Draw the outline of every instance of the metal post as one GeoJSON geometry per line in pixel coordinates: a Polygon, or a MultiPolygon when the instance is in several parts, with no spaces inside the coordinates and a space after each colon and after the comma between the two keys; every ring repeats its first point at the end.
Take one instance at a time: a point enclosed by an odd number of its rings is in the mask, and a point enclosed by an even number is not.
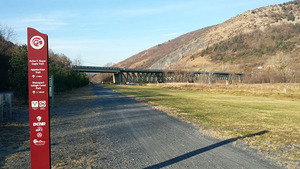
{"type": "Polygon", "coordinates": [[[208,75],[209,84],[213,83],[212,82],[212,73],[210,71],[208,75]]]}
{"type": "Polygon", "coordinates": [[[10,120],[12,117],[12,94],[8,93],[6,95],[6,99],[7,111],[7,115],[10,120]]]}
{"type": "Polygon", "coordinates": [[[54,107],[54,77],[52,74],[49,82],[49,88],[50,92],[49,92],[51,99],[51,106],[52,110],[54,107]]]}
{"type": "Polygon", "coordinates": [[[4,117],[3,118],[4,114],[4,112],[3,114],[4,110],[4,101],[3,96],[4,95],[0,94],[0,121],[3,121],[4,117]]]}

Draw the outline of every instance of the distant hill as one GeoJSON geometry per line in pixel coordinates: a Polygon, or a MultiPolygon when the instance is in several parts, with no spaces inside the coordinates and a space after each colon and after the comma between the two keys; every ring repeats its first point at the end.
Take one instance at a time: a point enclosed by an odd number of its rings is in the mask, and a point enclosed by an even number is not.
{"type": "Polygon", "coordinates": [[[213,26],[194,31],[183,35],[173,40],[170,40],[164,43],[158,45],[147,50],[141,52],[119,63],[115,65],[116,67],[137,68],[145,69],[149,68],[154,64],[167,55],[181,48],[185,45],[189,43],[191,43],[213,28],[213,26]]]}
{"type": "Polygon", "coordinates": [[[259,67],[274,73],[282,78],[287,78],[282,82],[295,81],[300,81],[300,73],[299,75],[300,66],[300,0],[296,0],[287,3],[269,6],[247,11],[232,18],[218,25],[211,26],[188,33],[174,39],[158,45],[139,53],[115,65],[118,67],[149,69],[197,70],[208,71],[218,71],[251,72],[259,67]]]}

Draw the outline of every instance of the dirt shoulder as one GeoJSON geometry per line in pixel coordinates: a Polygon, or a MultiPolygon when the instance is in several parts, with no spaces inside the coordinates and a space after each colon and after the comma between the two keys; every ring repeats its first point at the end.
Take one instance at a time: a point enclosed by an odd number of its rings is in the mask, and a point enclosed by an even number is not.
{"type": "MultiPolygon", "coordinates": [[[[50,110],[51,122],[51,160],[52,168],[91,168],[97,166],[101,167],[104,159],[102,156],[107,151],[109,143],[105,138],[105,133],[92,131],[98,130],[97,125],[100,113],[100,109],[94,102],[94,98],[92,86],[87,86],[82,88],[56,95],[55,100],[55,108],[50,110]],[[93,166],[91,165],[93,160],[93,166]]],[[[19,106],[13,110],[14,120],[0,124],[0,168],[21,168],[23,169],[30,168],[30,153],[29,130],[29,114],[27,106],[19,106]]]]}

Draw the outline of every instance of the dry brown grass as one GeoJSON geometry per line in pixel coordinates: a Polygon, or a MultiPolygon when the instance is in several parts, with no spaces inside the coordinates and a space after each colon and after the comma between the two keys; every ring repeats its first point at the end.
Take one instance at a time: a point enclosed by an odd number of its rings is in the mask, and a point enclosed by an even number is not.
{"type": "Polygon", "coordinates": [[[170,83],[168,84],[149,84],[146,86],[109,86],[121,93],[134,97],[152,104],[156,108],[166,112],[173,116],[192,123],[200,128],[202,132],[217,138],[223,139],[242,136],[260,131],[269,131],[265,134],[260,136],[245,138],[243,140],[249,147],[257,149],[258,152],[271,159],[278,161],[278,164],[290,168],[295,168],[299,166],[300,154],[300,132],[300,103],[300,84],[241,84],[228,86],[220,84],[209,85],[203,84],[170,83]]]}
{"type": "Polygon", "coordinates": [[[295,98],[300,99],[300,83],[282,83],[272,84],[268,83],[258,84],[237,84],[229,85],[221,84],[217,84],[209,85],[211,84],[191,83],[163,83],[159,84],[146,84],[149,86],[156,86],[164,88],[182,89],[185,90],[202,90],[214,92],[218,92],[231,94],[244,95],[262,96],[271,97],[277,97],[284,98],[282,97],[291,98],[295,98]]]}

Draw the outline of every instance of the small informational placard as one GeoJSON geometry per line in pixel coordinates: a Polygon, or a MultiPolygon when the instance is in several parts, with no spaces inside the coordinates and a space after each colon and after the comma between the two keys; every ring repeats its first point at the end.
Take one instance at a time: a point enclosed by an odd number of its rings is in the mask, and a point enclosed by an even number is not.
{"type": "Polygon", "coordinates": [[[49,78],[48,73],[48,36],[45,34],[43,34],[32,28],[27,28],[28,42],[28,75],[29,97],[29,112],[30,134],[31,167],[33,169],[46,169],[50,168],[50,131],[49,108],[49,86],[48,82],[49,78]]]}

